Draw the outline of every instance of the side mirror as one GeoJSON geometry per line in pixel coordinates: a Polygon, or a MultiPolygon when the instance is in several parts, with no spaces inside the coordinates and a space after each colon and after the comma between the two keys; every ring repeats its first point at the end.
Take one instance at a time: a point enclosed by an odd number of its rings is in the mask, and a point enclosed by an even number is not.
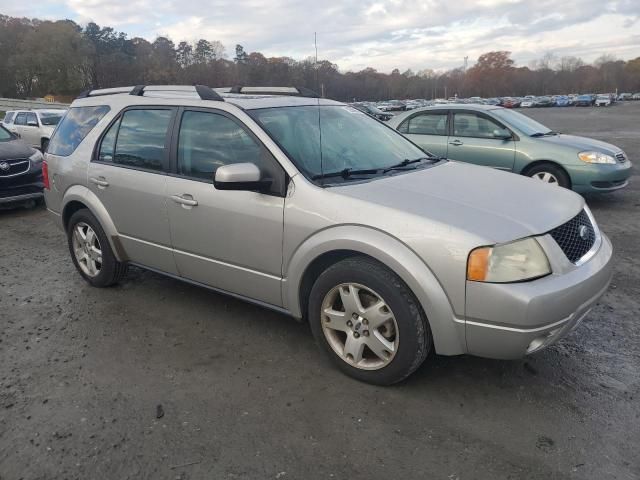
{"type": "Polygon", "coordinates": [[[37,121],[28,121],[27,124],[27,126],[37,127],[38,125],[37,121]]]}
{"type": "Polygon", "coordinates": [[[217,190],[233,190],[256,191],[262,192],[267,190],[271,187],[272,180],[267,178],[261,178],[260,170],[254,163],[240,163],[236,164],[223,165],[216,170],[214,178],[214,185],[217,190]]]}
{"type": "Polygon", "coordinates": [[[512,134],[509,130],[505,129],[496,129],[492,131],[492,136],[497,139],[507,140],[512,138],[512,134]]]}

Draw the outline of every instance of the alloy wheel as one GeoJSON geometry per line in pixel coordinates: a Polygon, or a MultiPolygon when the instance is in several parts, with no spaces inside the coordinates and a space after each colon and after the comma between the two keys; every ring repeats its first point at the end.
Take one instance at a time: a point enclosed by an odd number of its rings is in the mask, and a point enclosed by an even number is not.
{"type": "Polygon", "coordinates": [[[531,177],[549,184],[555,185],[559,185],[559,183],[557,177],[551,173],[542,171],[543,172],[537,172],[531,177]]]}
{"type": "Polygon", "coordinates": [[[84,222],[80,222],[74,226],[72,242],[74,254],[78,264],[83,272],[90,277],[95,277],[100,273],[102,266],[102,251],[98,237],[92,227],[84,222]]]}
{"type": "Polygon", "coordinates": [[[368,287],[353,283],[344,283],[333,288],[325,295],[321,308],[321,322],[324,335],[332,350],[345,362],[354,367],[365,370],[378,370],[388,365],[393,359],[398,349],[399,341],[399,330],[394,314],[382,297],[368,287]]]}

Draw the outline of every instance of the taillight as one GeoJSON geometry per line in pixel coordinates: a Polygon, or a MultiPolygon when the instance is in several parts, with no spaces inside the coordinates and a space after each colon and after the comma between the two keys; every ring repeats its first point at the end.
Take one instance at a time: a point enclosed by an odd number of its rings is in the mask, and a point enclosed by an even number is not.
{"type": "Polygon", "coordinates": [[[48,190],[50,190],[50,185],[48,171],[48,166],[46,161],[42,161],[42,171],[44,188],[48,190]]]}

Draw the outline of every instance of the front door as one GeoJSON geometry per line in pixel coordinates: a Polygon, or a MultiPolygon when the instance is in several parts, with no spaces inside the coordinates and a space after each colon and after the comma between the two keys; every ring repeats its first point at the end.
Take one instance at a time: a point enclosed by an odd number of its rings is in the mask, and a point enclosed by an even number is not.
{"type": "Polygon", "coordinates": [[[398,131],[425,150],[439,157],[447,157],[448,145],[447,129],[448,113],[446,110],[429,110],[413,115],[398,127],[398,131]]]}
{"type": "Polygon", "coordinates": [[[285,175],[281,167],[268,151],[237,119],[222,111],[201,109],[185,109],[181,115],[180,127],[174,135],[174,173],[168,178],[167,205],[175,260],[181,276],[226,291],[281,307],[282,249],[285,175]],[[263,175],[273,179],[272,190],[269,194],[246,191],[219,191],[212,185],[216,169],[223,164],[251,162],[259,167],[263,175]]]}
{"type": "Polygon", "coordinates": [[[487,115],[479,112],[465,111],[460,112],[454,111],[453,116],[453,126],[448,143],[448,155],[450,159],[487,166],[509,171],[513,169],[515,158],[515,143],[513,138],[499,138],[497,134],[505,131],[505,127],[487,115]]]}
{"type": "Polygon", "coordinates": [[[119,239],[130,261],[168,273],[177,274],[171,246],[170,233],[166,209],[169,135],[176,109],[164,107],[136,107],[124,111],[104,134],[88,172],[90,190],[95,194],[106,208],[118,232],[119,239]]]}

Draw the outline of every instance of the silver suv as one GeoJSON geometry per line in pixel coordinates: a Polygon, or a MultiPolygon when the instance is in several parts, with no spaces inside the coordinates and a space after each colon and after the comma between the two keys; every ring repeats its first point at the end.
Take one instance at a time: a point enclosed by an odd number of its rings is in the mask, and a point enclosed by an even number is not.
{"type": "Polygon", "coordinates": [[[91,91],[76,100],[54,133],[45,160],[45,195],[48,208],[67,235],[71,257],[81,275],[93,286],[104,287],[120,281],[131,264],[247,300],[309,322],[315,338],[343,372],[376,385],[398,382],[418,368],[431,351],[444,355],[470,354],[501,359],[516,358],[538,351],[574,329],[605,291],[610,282],[612,247],[579,195],[524,177],[432,156],[386,125],[349,106],[294,88],[140,87],[91,91]]]}

